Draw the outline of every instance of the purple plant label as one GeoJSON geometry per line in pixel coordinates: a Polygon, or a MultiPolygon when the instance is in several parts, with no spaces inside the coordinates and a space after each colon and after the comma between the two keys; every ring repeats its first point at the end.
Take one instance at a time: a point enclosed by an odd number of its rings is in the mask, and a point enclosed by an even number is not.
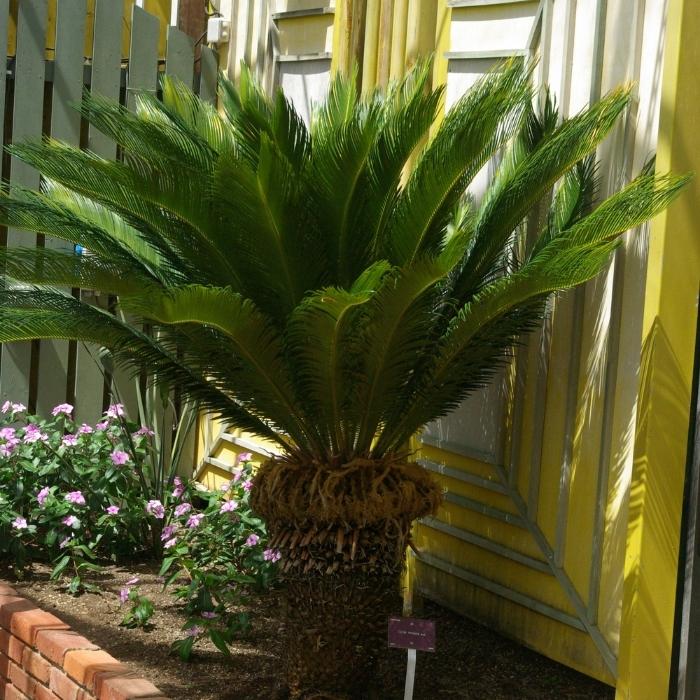
{"type": "Polygon", "coordinates": [[[388,639],[389,647],[434,652],[436,636],[434,621],[404,617],[390,617],[388,624],[388,639]]]}

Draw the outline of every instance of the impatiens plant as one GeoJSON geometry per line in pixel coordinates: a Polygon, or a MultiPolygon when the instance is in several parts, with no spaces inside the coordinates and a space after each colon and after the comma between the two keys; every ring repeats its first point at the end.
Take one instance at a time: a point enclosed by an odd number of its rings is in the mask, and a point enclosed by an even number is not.
{"type": "Polygon", "coordinates": [[[250,504],[266,523],[287,582],[287,678],[290,697],[367,697],[377,658],[385,650],[386,617],[396,611],[397,591],[413,520],[436,511],[442,494],[429,473],[411,461],[406,442],[427,423],[449,413],[508,362],[518,337],[539,325],[553,293],[585,283],[606,267],[623,233],[660,212],[680,192],[687,178],[644,172],[603,202],[598,200],[584,164],[625,112],[631,91],[619,88],[573,117],[544,124],[534,113],[531,70],[515,59],[481,78],[436,125],[444,95],[430,87],[431,68],[424,62],[389,88],[360,95],[354,79],[337,76],[307,126],[281,92],[268,97],[243,68],[239,88],[222,79],[219,110],[173,79],[164,77],[161,93],[136,96],[134,112],[95,95],[83,99],[84,119],[120,145],[117,163],[52,139],[11,146],[11,154],[43,174],[41,192],[13,189],[0,200],[0,223],[81,245],[84,254],[33,246],[2,249],[5,284],[0,294],[0,342],[66,337],[110,348],[114,360],[178,390],[235,427],[276,444],[281,454],[256,472],[250,504]],[[115,315],[61,290],[93,288],[115,296],[115,315]],[[464,193],[489,161],[497,173],[478,201],[464,193]]]}
{"type": "Polygon", "coordinates": [[[147,630],[152,628],[151,619],[155,611],[154,603],[146,596],[142,595],[137,585],[140,581],[137,577],[127,582],[125,586],[120,592],[120,600],[123,606],[128,604],[128,608],[120,624],[128,628],[139,628],[147,630]]]}
{"type": "Polygon", "coordinates": [[[250,625],[247,615],[236,610],[251,591],[260,592],[267,589],[275,575],[279,553],[267,547],[267,537],[263,521],[251,512],[249,501],[252,467],[248,454],[242,454],[232,479],[216,491],[204,491],[191,488],[177,492],[181,502],[172,507],[172,514],[162,533],[165,551],[161,575],[167,575],[166,586],[173,584],[175,597],[183,603],[187,619],[183,627],[184,638],[175,642],[174,648],[183,660],[189,659],[198,639],[208,637],[225,654],[229,654],[228,647],[234,639],[247,631],[250,625]]]}
{"type": "MultiPolygon", "coordinates": [[[[10,556],[18,574],[34,559],[54,561],[53,578],[70,575],[68,590],[76,593],[90,586],[85,579],[86,572],[99,568],[100,563],[159,552],[163,505],[155,509],[148,500],[155,488],[153,476],[149,469],[150,431],[125,421],[120,404],[112,405],[97,425],[77,424],[72,420],[73,408],[70,404],[56,405],[49,420],[23,414],[26,407],[8,402],[0,410],[0,555],[10,556]]],[[[158,493],[173,487],[171,482],[159,488],[158,493]]]]}

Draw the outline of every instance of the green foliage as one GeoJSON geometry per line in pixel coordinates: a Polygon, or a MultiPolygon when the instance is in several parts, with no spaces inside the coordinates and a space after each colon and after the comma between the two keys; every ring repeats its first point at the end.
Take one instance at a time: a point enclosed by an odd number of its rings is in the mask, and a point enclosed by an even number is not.
{"type": "Polygon", "coordinates": [[[95,588],[86,580],[86,574],[99,570],[101,564],[142,556],[156,556],[160,550],[159,535],[162,522],[147,511],[147,504],[160,497],[168,486],[154,466],[158,461],[153,454],[152,431],[125,420],[121,404],[114,404],[96,425],[76,424],[72,418],[72,407],[66,404],[56,407],[50,419],[24,415],[24,406],[7,402],[0,415],[0,556],[11,559],[18,576],[34,560],[53,561],[52,579],[70,577],[66,588],[74,594],[95,588]]]}
{"type": "Polygon", "coordinates": [[[0,343],[48,337],[77,339],[109,348],[115,361],[173,387],[232,425],[278,443],[287,456],[308,463],[342,464],[357,456],[376,458],[401,450],[408,438],[426,423],[446,414],[486,382],[510,356],[517,338],[540,323],[548,296],[590,280],[605,268],[622,234],[658,213],[676,197],[688,179],[645,172],[607,200],[596,202],[594,153],[628,106],[630,91],[619,88],[577,115],[562,120],[549,97],[541,114],[533,109],[530,69],[514,59],[480,79],[431,132],[443,95],[429,87],[430,67],[425,61],[388,90],[359,96],[353,80],[337,76],[308,128],[282,93],[267,97],[244,68],[239,86],[220,79],[221,114],[171,77],[163,79],[162,102],[151,95],[138,96],[135,114],[102,98],[86,95],[82,107],[85,118],[120,144],[121,162],[111,162],[51,139],[11,146],[13,156],[37,168],[45,178],[41,193],[16,190],[0,197],[0,223],[53,236],[84,247],[83,255],[32,248],[11,248],[2,253],[6,285],[0,293],[0,343]],[[117,296],[117,316],[56,290],[61,287],[98,289],[117,296]],[[497,163],[495,179],[478,202],[464,193],[486,162],[497,163]]]}
{"type": "Polygon", "coordinates": [[[130,607],[124,616],[120,625],[129,628],[138,628],[146,630],[151,629],[153,626],[150,621],[155,611],[154,603],[146,596],[142,595],[137,587],[128,589],[126,602],[130,603],[130,607]]]}
{"type": "Polygon", "coordinates": [[[251,512],[248,501],[252,475],[251,464],[243,454],[243,458],[230,481],[218,493],[191,489],[180,494],[180,502],[172,505],[162,536],[165,543],[165,555],[160,573],[166,577],[165,586],[174,586],[174,597],[183,604],[187,619],[183,627],[186,636],[173,645],[175,651],[185,660],[189,659],[197,639],[208,637],[223,653],[229,655],[228,645],[250,628],[250,620],[238,608],[249,592],[262,592],[268,589],[274,579],[279,553],[266,548],[266,533],[263,521],[251,512]]]}

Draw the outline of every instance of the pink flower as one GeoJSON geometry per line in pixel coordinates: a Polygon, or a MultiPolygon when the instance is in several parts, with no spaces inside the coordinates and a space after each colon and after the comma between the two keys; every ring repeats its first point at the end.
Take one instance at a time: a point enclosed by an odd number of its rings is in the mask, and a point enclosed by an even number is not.
{"type": "Polygon", "coordinates": [[[25,429],[23,441],[27,444],[32,444],[38,441],[44,442],[48,440],[48,434],[42,432],[38,426],[34,424],[28,424],[25,429]]]}
{"type": "Polygon", "coordinates": [[[27,521],[25,518],[18,516],[13,520],[12,525],[13,528],[18,530],[27,529],[28,527],[27,521]]]}
{"type": "Polygon", "coordinates": [[[8,412],[9,411],[11,406],[11,402],[7,399],[2,405],[1,409],[0,410],[3,414],[8,412]]]}
{"type": "Polygon", "coordinates": [[[62,442],[63,447],[71,447],[77,445],[78,440],[77,436],[72,434],[68,434],[63,437],[62,442]]]}
{"type": "Polygon", "coordinates": [[[193,625],[185,630],[186,635],[189,637],[195,637],[201,635],[205,630],[201,626],[193,625]]]}
{"type": "Polygon", "coordinates": [[[258,544],[260,539],[260,538],[257,534],[253,533],[254,534],[249,535],[245,543],[247,547],[248,546],[254,546],[258,544]]]}
{"type": "Polygon", "coordinates": [[[174,483],[175,487],[171,495],[175,498],[180,498],[185,491],[185,487],[180,477],[176,476],[174,479],[174,483]]]}
{"type": "Polygon", "coordinates": [[[253,484],[252,480],[246,480],[243,484],[242,486],[245,491],[248,492],[252,489],[253,485],[253,484]]]}
{"type": "Polygon", "coordinates": [[[146,426],[141,426],[141,428],[134,432],[133,435],[135,437],[152,436],[151,437],[155,435],[154,431],[146,426]]]}
{"type": "Polygon", "coordinates": [[[24,404],[20,403],[12,403],[11,405],[12,411],[13,413],[22,412],[26,410],[26,406],[24,404]]]}
{"type": "Polygon", "coordinates": [[[62,519],[62,523],[67,526],[76,529],[80,528],[80,521],[76,516],[72,515],[68,515],[62,519]]]}
{"type": "Polygon", "coordinates": [[[93,429],[89,424],[85,423],[84,423],[79,427],[78,432],[80,434],[88,434],[93,433],[93,429]]]}
{"type": "Polygon", "coordinates": [[[85,505],[86,503],[85,499],[81,491],[73,491],[66,494],[65,499],[68,502],[78,505],[85,505]]]}
{"type": "Polygon", "coordinates": [[[126,464],[129,460],[129,453],[119,450],[115,450],[110,454],[110,458],[114,465],[119,466],[126,464]]]}
{"type": "Polygon", "coordinates": [[[115,505],[110,505],[105,509],[108,514],[111,515],[116,515],[120,512],[120,507],[115,505]]]}
{"type": "Polygon", "coordinates": [[[201,523],[204,518],[204,514],[192,514],[188,519],[186,524],[188,528],[193,529],[198,527],[201,523]]]}
{"type": "Polygon", "coordinates": [[[188,513],[192,508],[190,503],[185,502],[179,505],[175,508],[174,513],[176,517],[180,517],[188,513]]]}
{"type": "Polygon", "coordinates": [[[179,528],[175,525],[168,525],[163,528],[161,535],[161,540],[167,540],[172,537],[172,536],[179,528]]]}
{"type": "Polygon", "coordinates": [[[231,481],[227,481],[223,483],[222,483],[219,489],[222,493],[226,493],[230,490],[232,486],[232,482],[231,481]]]}
{"type": "Polygon", "coordinates": [[[125,585],[128,586],[132,586],[140,582],[140,578],[138,577],[134,577],[127,581],[125,585]]]}
{"type": "Polygon", "coordinates": [[[73,537],[66,537],[60,542],[59,547],[60,549],[64,549],[71,542],[72,538],[73,537]]]}
{"type": "Polygon", "coordinates": [[[52,414],[54,417],[60,415],[58,414],[63,414],[67,416],[70,416],[74,408],[71,404],[65,403],[55,406],[52,410],[52,414]]]}
{"type": "Polygon", "coordinates": [[[206,619],[214,619],[218,617],[217,613],[208,611],[203,611],[201,614],[202,617],[206,619]]]}
{"type": "Polygon", "coordinates": [[[243,463],[248,462],[252,460],[252,453],[248,452],[246,452],[238,455],[238,457],[236,461],[238,463],[243,463]]]}
{"type": "Polygon", "coordinates": [[[165,549],[169,549],[176,545],[177,543],[177,538],[173,537],[173,538],[169,539],[164,543],[163,548],[165,549]]]}
{"type": "Polygon", "coordinates": [[[45,502],[50,495],[50,491],[49,487],[44,487],[38,492],[37,497],[37,501],[41,507],[45,502]]]}
{"type": "Polygon", "coordinates": [[[15,439],[15,434],[16,432],[14,428],[8,427],[0,429],[0,438],[9,441],[15,439]]]}
{"type": "Polygon", "coordinates": [[[9,440],[5,443],[0,445],[0,456],[5,457],[10,457],[13,453],[16,447],[20,440],[16,439],[9,440]]]}
{"type": "Polygon", "coordinates": [[[224,513],[233,511],[238,507],[238,502],[234,500],[228,500],[223,503],[220,508],[220,513],[224,513]]]}
{"type": "Polygon", "coordinates": [[[109,425],[108,421],[104,419],[104,421],[99,422],[95,425],[95,429],[98,431],[103,431],[107,429],[109,425]]]}
{"type": "Polygon", "coordinates": [[[117,403],[109,406],[106,414],[108,418],[114,419],[123,416],[125,413],[123,405],[121,403],[117,403]]]}
{"type": "Polygon", "coordinates": [[[238,468],[233,470],[233,476],[232,483],[236,483],[241,479],[243,471],[242,468],[238,468]]]}
{"type": "Polygon", "coordinates": [[[274,562],[278,561],[281,557],[281,553],[277,550],[273,549],[266,549],[263,553],[263,559],[266,561],[274,562]]]}
{"type": "Polygon", "coordinates": [[[128,601],[130,592],[128,588],[122,588],[119,595],[121,604],[123,605],[124,604],[128,601]]]}
{"type": "Polygon", "coordinates": [[[165,509],[162,503],[158,500],[149,500],[146,506],[146,511],[150,514],[157,519],[163,519],[165,515],[165,509]]]}

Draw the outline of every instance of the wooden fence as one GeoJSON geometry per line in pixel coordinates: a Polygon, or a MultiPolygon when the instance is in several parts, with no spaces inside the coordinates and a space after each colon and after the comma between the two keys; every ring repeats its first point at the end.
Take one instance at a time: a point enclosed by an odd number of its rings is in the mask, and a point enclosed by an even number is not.
{"type": "MultiPolygon", "coordinates": [[[[92,151],[105,158],[117,157],[117,144],[87,125],[74,105],[79,104],[84,88],[132,107],[135,94],[141,91],[157,92],[161,73],[175,76],[196,88],[204,99],[215,101],[218,63],[215,51],[203,45],[196,59],[194,41],[175,27],[168,27],[164,49],[160,19],[134,5],[127,10],[131,15],[125,18],[125,4],[119,0],[95,0],[88,5],[88,0],[57,0],[49,23],[49,0],[21,0],[11,15],[10,0],[0,0],[0,35],[8,35],[9,41],[0,43],[0,62],[6,62],[8,71],[0,73],[0,115],[4,145],[48,135],[92,151]]],[[[94,421],[116,393],[125,404],[131,416],[136,417],[136,388],[133,381],[118,373],[107,381],[95,348],[64,341],[5,344],[0,355],[0,397],[23,403],[45,416],[54,405],[66,401],[75,405],[78,420],[94,421]]],[[[7,187],[39,187],[41,178],[36,170],[6,155],[1,164],[1,176],[7,187]]],[[[38,246],[65,248],[67,243],[9,228],[4,237],[6,246],[38,246]]],[[[104,305],[109,301],[90,292],[92,302],[104,305]]]]}

